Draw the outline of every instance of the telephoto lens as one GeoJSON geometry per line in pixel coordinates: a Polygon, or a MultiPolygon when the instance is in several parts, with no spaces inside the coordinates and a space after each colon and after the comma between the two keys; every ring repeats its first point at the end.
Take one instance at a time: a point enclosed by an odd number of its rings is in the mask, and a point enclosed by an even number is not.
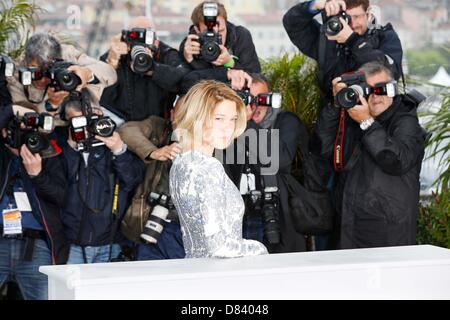
{"type": "Polygon", "coordinates": [[[157,205],[153,209],[151,214],[144,228],[144,230],[140,237],[147,242],[150,243],[156,244],[164,228],[165,220],[169,214],[169,210],[163,206],[157,205]]]}

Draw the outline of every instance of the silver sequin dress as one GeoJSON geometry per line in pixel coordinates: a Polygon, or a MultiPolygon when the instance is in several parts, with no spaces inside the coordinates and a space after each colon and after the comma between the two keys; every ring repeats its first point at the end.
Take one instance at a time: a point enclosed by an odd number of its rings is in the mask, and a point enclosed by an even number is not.
{"type": "Polygon", "coordinates": [[[187,258],[226,258],[266,254],[268,253],[266,247],[258,241],[242,239],[242,229],[244,210],[244,203],[239,191],[226,174],[222,165],[216,158],[207,156],[197,151],[190,151],[179,156],[174,160],[170,173],[170,191],[173,202],[179,214],[184,246],[187,258]]]}

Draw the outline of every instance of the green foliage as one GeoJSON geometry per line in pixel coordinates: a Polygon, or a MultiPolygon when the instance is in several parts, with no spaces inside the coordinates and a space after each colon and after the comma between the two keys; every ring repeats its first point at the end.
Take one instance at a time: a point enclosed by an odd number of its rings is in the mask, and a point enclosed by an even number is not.
{"type": "Polygon", "coordinates": [[[432,117],[426,125],[427,130],[433,134],[428,144],[432,151],[430,157],[440,156],[439,165],[445,168],[436,183],[441,189],[446,190],[450,189],[450,93],[446,93],[443,97],[441,108],[435,113],[428,114],[432,117]]]}
{"type": "Polygon", "coordinates": [[[283,109],[296,113],[306,126],[311,130],[313,121],[317,118],[320,107],[320,93],[317,78],[317,64],[312,60],[301,54],[296,54],[291,59],[287,53],[280,58],[271,58],[270,60],[262,62],[262,67],[263,73],[272,85],[272,91],[282,93],[283,97],[283,109]]]}
{"type": "Polygon", "coordinates": [[[35,19],[35,15],[40,9],[33,3],[29,3],[25,0],[1,0],[0,5],[0,53],[8,55],[15,58],[22,52],[24,44],[28,37],[29,27],[34,28],[35,19]]]}
{"type": "Polygon", "coordinates": [[[425,78],[429,78],[433,76],[438,70],[440,66],[444,66],[450,72],[450,48],[448,46],[430,47],[423,49],[414,49],[406,50],[405,54],[408,60],[409,74],[425,78]]]}
{"type": "Polygon", "coordinates": [[[419,215],[417,231],[417,238],[418,244],[430,244],[443,247],[450,249],[450,194],[449,189],[443,189],[440,194],[433,194],[428,205],[422,205],[419,209],[419,215]]]}
{"type": "Polygon", "coordinates": [[[440,156],[439,165],[444,168],[443,172],[434,184],[438,186],[438,192],[432,196],[428,203],[422,204],[419,210],[419,216],[417,238],[419,244],[430,244],[450,248],[450,153],[450,93],[446,93],[443,97],[442,105],[439,111],[433,114],[429,114],[432,118],[427,122],[426,127],[433,135],[428,144],[432,151],[430,157],[440,156]]]}

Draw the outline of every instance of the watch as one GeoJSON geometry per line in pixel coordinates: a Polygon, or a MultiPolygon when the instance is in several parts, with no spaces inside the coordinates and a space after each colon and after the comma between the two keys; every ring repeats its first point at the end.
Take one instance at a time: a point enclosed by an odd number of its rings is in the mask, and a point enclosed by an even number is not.
{"type": "Polygon", "coordinates": [[[370,128],[370,127],[375,121],[373,117],[371,117],[367,119],[362,121],[360,124],[360,126],[361,130],[365,131],[370,128]]]}

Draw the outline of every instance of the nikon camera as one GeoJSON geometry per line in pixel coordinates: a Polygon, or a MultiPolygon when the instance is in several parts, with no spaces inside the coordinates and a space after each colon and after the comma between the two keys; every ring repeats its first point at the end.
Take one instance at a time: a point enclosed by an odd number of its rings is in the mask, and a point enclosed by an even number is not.
{"type": "Polygon", "coordinates": [[[112,136],[116,128],[116,124],[111,118],[95,115],[93,115],[88,117],[84,116],[76,117],[71,119],[70,129],[70,133],[73,141],[77,144],[77,151],[85,151],[91,148],[103,145],[105,144],[101,141],[95,139],[95,136],[108,137],[112,136]]]}
{"type": "Polygon", "coordinates": [[[12,120],[7,130],[8,135],[7,140],[7,144],[13,148],[18,149],[25,144],[32,154],[41,153],[49,148],[50,144],[47,135],[39,131],[40,128],[48,133],[54,130],[54,119],[51,115],[44,113],[40,114],[38,113],[30,112],[21,117],[17,116],[12,120]]]}
{"type": "Polygon", "coordinates": [[[196,58],[203,60],[207,62],[212,62],[216,60],[220,56],[221,52],[220,44],[222,43],[222,39],[220,34],[214,32],[214,27],[217,25],[218,7],[217,3],[204,3],[203,8],[204,22],[208,30],[198,35],[199,37],[198,41],[201,46],[201,54],[196,58]]]}
{"type": "Polygon", "coordinates": [[[156,34],[153,30],[149,29],[139,28],[134,28],[131,30],[122,30],[122,36],[121,41],[126,43],[130,45],[131,50],[130,54],[131,58],[131,64],[135,73],[140,74],[145,74],[150,71],[154,69],[154,62],[152,56],[148,54],[146,48],[149,48],[154,54],[157,48],[155,44],[156,38],[156,34]]]}
{"type": "Polygon", "coordinates": [[[343,28],[343,25],[339,18],[343,18],[349,25],[351,22],[351,17],[348,15],[343,11],[340,12],[340,13],[334,16],[329,17],[324,23],[322,27],[323,32],[328,35],[330,36],[334,36],[341,32],[343,28]]]}
{"type": "Polygon", "coordinates": [[[52,63],[48,66],[30,67],[23,67],[19,68],[19,78],[22,85],[27,86],[31,85],[32,81],[36,81],[40,80],[45,77],[50,79],[50,87],[52,87],[57,91],[65,91],[70,92],[75,91],[77,87],[81,84],[81,79],[74,72],[67,70],[70,66],[74,65],[73,63],[59,60],[52,63]]]}

